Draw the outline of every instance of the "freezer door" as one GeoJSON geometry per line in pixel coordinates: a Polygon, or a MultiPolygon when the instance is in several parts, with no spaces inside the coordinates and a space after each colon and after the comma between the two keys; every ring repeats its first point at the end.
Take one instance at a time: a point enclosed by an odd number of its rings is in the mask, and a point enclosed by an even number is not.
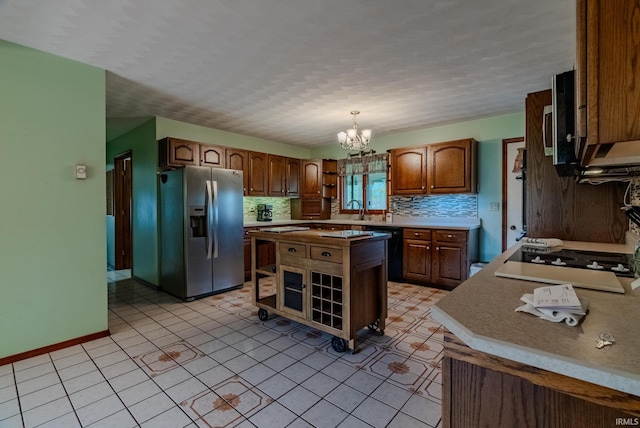
{"type": "Polygon", "coordinates": [[[212,202],[207,190],[207,183],[211,181],[211,168],[205,167],[184,167],[185,179],[185,190],[186,198],[184,229],[184,239],[186,271],[186,286],[184,298],[189,298],[213,292],[211,259],[208,259],[207,249],[211,232],[209,229],[211,210],[206,207],[212,202]]]}
{"type": "Polygon", "coordinates": [[[213,291],[217,292],[240,285],[244,282],[243,222],[243,179],[241,171],[214,169],[212,171],[213,214],[211,218],[212,234],[212,263],[213,291]]]}

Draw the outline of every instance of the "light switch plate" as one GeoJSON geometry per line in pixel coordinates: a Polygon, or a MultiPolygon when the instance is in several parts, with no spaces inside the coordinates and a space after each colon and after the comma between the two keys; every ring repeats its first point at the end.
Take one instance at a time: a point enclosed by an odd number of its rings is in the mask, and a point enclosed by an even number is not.
{"type": "Polygon", "coordinates": [[[491,202],[489,208],[490,211],[499,211],[499,206],[500,206],[499,202],[491,202]]]}
{"type": "Polygon", "coordinates": [[[87,167],[84,165],[76,165],[76,174],[75,172],[76,179],[86,179],[87,177],[87,167]]]}

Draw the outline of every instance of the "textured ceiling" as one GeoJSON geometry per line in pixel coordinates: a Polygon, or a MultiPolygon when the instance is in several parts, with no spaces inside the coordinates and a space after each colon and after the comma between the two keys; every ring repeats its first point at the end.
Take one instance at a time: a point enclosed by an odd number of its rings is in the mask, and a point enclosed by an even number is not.
{"type": "Polygon", "coordinates": [[[522,110],[526,93],[549,88],[551,75],[573,68],[575,56],[575,0],[332,0],[312,1],[290,0],[55,0],[0,0],[0,38],[107,70],[107,130],[109,139],[149,117],[156,116],[302,146],[334,143],[337,132],[351,126],[350,110],[360,110],[359,125],[373,130],[374,136],[522,110]]]}

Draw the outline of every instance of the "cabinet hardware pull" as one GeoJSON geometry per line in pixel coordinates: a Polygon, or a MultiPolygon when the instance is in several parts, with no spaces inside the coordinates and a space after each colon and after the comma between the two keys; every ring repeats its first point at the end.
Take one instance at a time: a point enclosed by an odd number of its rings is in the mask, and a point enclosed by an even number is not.
{"type": "Polygon", "coordinates": [[[414,233],[414,236],[420,236],[420,233],[414,233]]]}
{"type": "Polygon", "coordinates": [[[425,186],[420,187],[423,189],[425,189],[425,186]]]}
{"type": "Polygon", "coordinates": [[[452,238],[455,236],[453,235],[448,234],[447,236],[448,238],[452,238]]]}
{"type": "Polygon", "coordinates": [[[440,247],[436,247],[436,250],[439,251],[440,249],[440,247]]]}
{"type": "Polygon", "coordinates": [[[427,245],[426,250],[429,250],[431,248],[428,246],[427,245]]]}
{"type": "Polygon", "coordinates": [[[329,252],[325,252],[327,251],[321,253],[321,255],[325,257],[331,257],[331,253],[329,252]]]}
{"type": "Polygon", "coordinates": [[[297,250],[295,248],[291,247],[289,249],[288,247],[288,252],[295,253],[297,250]]]}
{"type": "Polygon", "coordinates": [[[431,185],[431,189],[435,188],[434,187],[434,185],[431,185]]]}
{"type": "Polygon", "coordinates": [[[321,191],[317,191],[318,195],[320,192],[321,191]]]}
{"type": "Polygon", "coordinates": [[[250,191],[253,191],[255,189],[251,188],[250,187],[250,191]]]}
{"type": "Polygon", "coordinates": [[[305,284],[301,284],[301,289],[304,289],[306,287],[305,284]]]}

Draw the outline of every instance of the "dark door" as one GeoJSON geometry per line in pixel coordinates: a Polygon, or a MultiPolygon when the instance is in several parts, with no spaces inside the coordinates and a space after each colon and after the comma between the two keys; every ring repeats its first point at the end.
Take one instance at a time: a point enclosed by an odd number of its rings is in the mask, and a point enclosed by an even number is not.
{"type": "Polygon", "coordinates": [[[126,153],[118,156],[114,159],[114,204],[115,226],[115,270],[132,269],[132,227],[131,223],[132,201],[131,195],[132,193],[132,165],[131,152],[126,153]]]}

